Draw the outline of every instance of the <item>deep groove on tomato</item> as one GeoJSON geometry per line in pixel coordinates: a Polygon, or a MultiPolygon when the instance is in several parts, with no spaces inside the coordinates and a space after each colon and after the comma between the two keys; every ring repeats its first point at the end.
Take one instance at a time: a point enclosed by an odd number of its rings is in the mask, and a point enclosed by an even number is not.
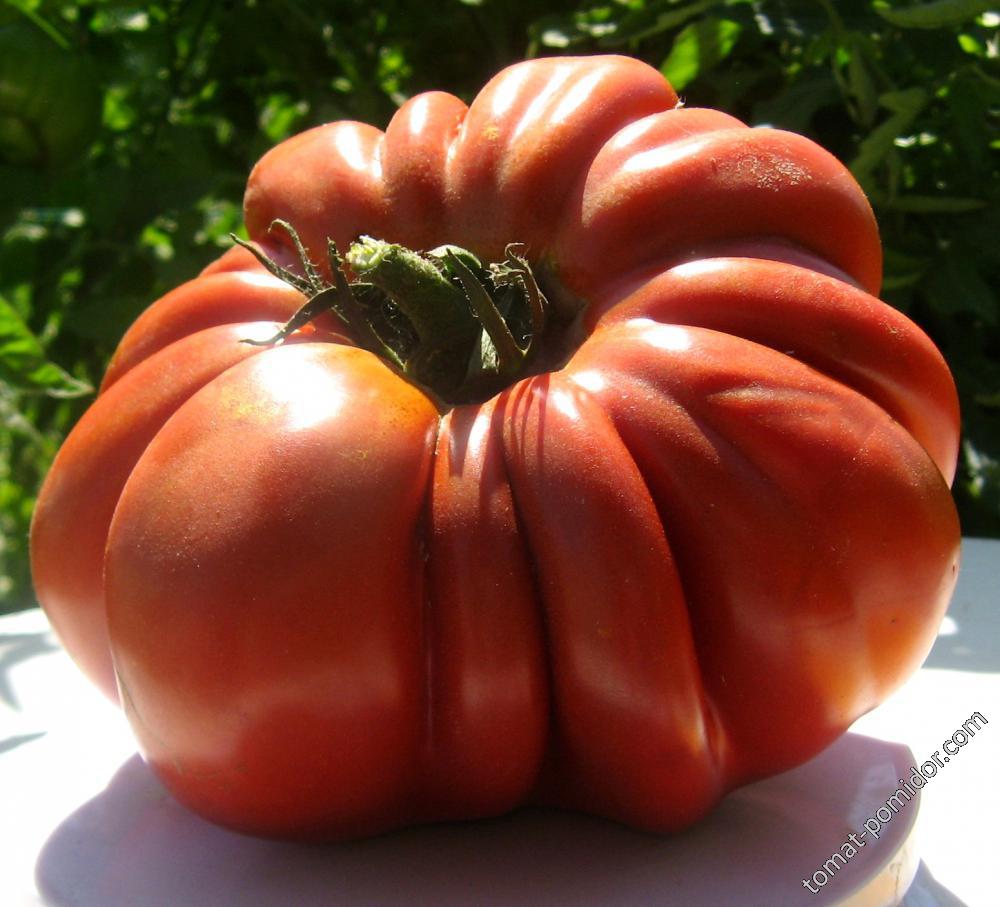
{"type": "Polygon", "coordinates": [[[526,378],[506,390],[499,396],[492,423],[500,416],[501,426],[498,430],[491,424],[491,431],[497,431],[497,445],[502,454],[501,458],[506,484],[511,496],[514,518],[526,557],[528,572],[532,585],[532,598],[538,618],[537,626],[540,630],[546,677],[547,705],[546,737],[540,749],[541,757],[536,766],[534,781],[530,789],[530,800],[546,804],[539,788],[544,776],[549,769],[553,748],[558,732],[558,704],[557,689],[552,658],[552,633],[542,583],[538,573],[538,559],[534,554],[531,534],[526,529],[526,518],[512,474],[510,463],[513,454],[503,431],[507,410],[514,400],[530,393],[530,388],[537,378],[526,378]]]}

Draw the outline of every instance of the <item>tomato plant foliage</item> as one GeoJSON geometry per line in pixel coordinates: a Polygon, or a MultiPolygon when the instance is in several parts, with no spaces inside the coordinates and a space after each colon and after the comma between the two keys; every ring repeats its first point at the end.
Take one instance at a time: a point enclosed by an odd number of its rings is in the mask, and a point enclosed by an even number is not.
{"type": "Polygon", "coordinates": [[[675,82],[688,106],[717,106],[752,124],[770,124],[807,134],[848,164],[873,201],[885,245],[885,298],[920,324],[942,349],[956,377],[963,406],[964,435],[956,495],[966,533],[1000,535],[1000,250],[994,238],[1000,233],[998,16],[984,2],[807,2],[803,0],[634,0],[602,3],[456,2],[436,5],[434,17],[419,3],[188,0],[183,2],[12,0],[0,8],[0,44],[12,29],[34,28],[57,63],[43,71],[3,71],[0,114],[0,609],[31,604],[25,541],[35,493],[61,440],[83,411],[119,336],[145,305],[216,257],[239,226],[245,172],[268,147],[311,124],[352,118],[383,127],[407,96],[440,87],[468,100],[496,70],[526,56],[614,51],[634,55],[656,66],[675,82]],[[89,73],[102,99],[74,140],[39,127],[46,97],[59,73],[89,73]],[[24,132],[50,140],[52,152],[34,154],[24,132]]]}

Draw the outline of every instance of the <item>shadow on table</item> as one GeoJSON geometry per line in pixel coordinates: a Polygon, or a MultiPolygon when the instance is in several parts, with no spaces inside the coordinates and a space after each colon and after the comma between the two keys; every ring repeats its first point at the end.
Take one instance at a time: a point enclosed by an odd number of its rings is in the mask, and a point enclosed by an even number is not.
{"type": "Polygon", "coordinates": [[[934,878],[926,864],[921,861],[912,885],[903,902],[902,907],[967,907],[966,903],[960,899],[934,878]]]}
{"type": "MultiPolygon", "coordinates": [[[[449,907],[531,905],[578,907],[651,904],[716,905],[820,905],[833,903],[889,864],[896,885],[905,885],[914,870],[913,861],[889,861],[909,836],[918,804],[894,817],[875,846],[864,847],[817,896],[805,890],[802,884],[884,800],[914,757],[906,747],[850,733],[807,765],[732,793],[703,823],[682,834],[660,838],[594,818],[548,810],[525,810],[498,819],[412,828],[368,840],[335,845],[299,845],[261,840],[230,833],[199,819],[172,800],[137,756],[124,763],[105,790],[64,820],[45,844],[36,864],[37,887],[47,903],[59,905],[227,907],[231,905],[385,905],[449,907]]],[[[916,905],[950,902],[922,900],[916,905]]]]}
{"type": "Polygon", "coordinates": [[[20,707],[10,677],[13,668],[31,658],[57,651],[59,647],[52,638],[49,632],[23,632],[19,633],[0,633],[0,703],[18,711],[20,707]]]}

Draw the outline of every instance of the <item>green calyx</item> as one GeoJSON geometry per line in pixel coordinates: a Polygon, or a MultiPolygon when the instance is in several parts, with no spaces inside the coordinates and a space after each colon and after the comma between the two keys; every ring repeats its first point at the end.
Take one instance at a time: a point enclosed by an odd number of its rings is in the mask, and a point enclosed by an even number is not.
{"type": "Polygon", "coordinates": [[[538,370],[547,336],[556,320],[550,318],[550,307],[518,245],[508,245],[504,261],[486,264],[468,250],[448,244],[423,253],[364,235],[352,245],[342,259],[333,241],[327,241],[332,283],[324,279],[310,259],[293,225],[276,219],[270,229],[281,228],[294,243],[303,274],[299,275],[277,264],[254,245],[233,236],[272,273],[306,295],[306,302],[271,339],[245,342],[273,346],[323,312],[333,310],[357,345],[373,352],[447,406],[485,400],[517,380],[538,370]]]}

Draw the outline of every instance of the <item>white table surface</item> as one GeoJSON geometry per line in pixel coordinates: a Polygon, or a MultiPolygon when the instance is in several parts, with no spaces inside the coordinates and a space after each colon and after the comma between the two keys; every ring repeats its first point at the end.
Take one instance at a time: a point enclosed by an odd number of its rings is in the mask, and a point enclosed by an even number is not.
{"type": "Polygon", "coordinates": [[[902,902],[907,907],[1000,906],[1000,874],[996,864],[1000,787],[1000,541],[966,539],[958,588],[936,644],[922,669],[886,703],[861,719],[835,746],[802,768],[734,793],[700,827],[666,840],[586,817],[533,809],[496,820],[412,829],[368,841],[336,846],[301,846],[251,839],[211,827],[172,802],[140,760],[123,716],[87,685],[54,640],[38,608],[0,618],[0,907],[44,904],[116,907],[259,905],[572,905],[804,905],[873,903],[852,892],[853,877],[916,865],[916,878],[902,902]],[[928,759],[977,710],[989,721],[888,824],[881,838],[816,896],[800,885],[891,795],[892,773],[928,759]]]}

